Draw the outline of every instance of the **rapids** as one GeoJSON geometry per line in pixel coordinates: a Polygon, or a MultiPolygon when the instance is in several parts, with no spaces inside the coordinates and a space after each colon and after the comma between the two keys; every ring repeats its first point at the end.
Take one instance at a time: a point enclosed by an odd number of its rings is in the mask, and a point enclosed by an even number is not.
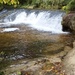
{"type": "Polygon", "coordinates": [[[29,10],[25,9],[27,10],[23,9],[18,9],[20,10],[13,9],[15,10],[4,10],[1,12],[0,13],[0,27],[8,27],[17,25],[22,24],[26,25],[34,29],[41,31],[45,31],[53,33],[66,33],[62,31],[62,24],[61,26],[62,16],[66,13],[59,11],[52,11],[38,10],[29,10]]]}

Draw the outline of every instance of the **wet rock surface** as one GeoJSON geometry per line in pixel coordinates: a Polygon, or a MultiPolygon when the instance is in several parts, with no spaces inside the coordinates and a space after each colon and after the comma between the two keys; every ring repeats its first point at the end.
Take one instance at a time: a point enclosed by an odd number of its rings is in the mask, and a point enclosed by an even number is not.
{"type": "Polygon", "coordinates": [[[61,75],[66,75],[64,70],[62,70],[63,64],[62,66],[61,59],[59,58],[57,58],[53,56],[54,57],[37,58],[33,60],[24,60],[26,61],[22,60],[24,61],[19,61],[19,63],[17,64],[12,65],[7,68],[4,70],[5,74],[6,75],[58,75],[63,74],[61,75]]]}
{"type": "Polygon", "coordinates": [[[63,17],[62,25],[63,27],[63,31],[67,31],[74,32],[75,30],[75,12],[73,12],[75,11],[71,12],[67,14],[63,17]]]}

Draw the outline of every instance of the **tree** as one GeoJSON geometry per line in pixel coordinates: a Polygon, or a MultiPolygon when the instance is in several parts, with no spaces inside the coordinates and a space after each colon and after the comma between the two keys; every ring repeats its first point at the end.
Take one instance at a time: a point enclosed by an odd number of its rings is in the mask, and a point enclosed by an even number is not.
{"type": "Polygon", "coordinates": [[[2,4],[11,5],[17,6],[19,3],[19,1],[18,0],[0,0],[0,4],[4,5],[2,4]]]}

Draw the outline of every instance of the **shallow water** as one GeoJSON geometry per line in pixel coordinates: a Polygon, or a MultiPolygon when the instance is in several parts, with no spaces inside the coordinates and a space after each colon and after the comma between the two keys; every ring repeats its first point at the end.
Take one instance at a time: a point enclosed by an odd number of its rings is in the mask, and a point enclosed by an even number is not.
{"type": "MultiPolygon", "coordinates": [[[[54,55],[62,51],[63,51],[64,47],[64,46],[69,45],[69,46],[73,45],[71,44],[74,38],[73,37],[71,34],[65,34],[67,33],[60,34],[52,33],[51,31],[47,31],[37,30],[37,29],[32,27],[28,25],[22,24],[11,25],[7,24],[8,25],[4,24],[1,23],[0,26],[1,26],[0,31],[0,63],[1,63],[0,67],[1,68],[2,66],[1,65],[4,65],[5,63],[8,64],[8,60],[9,61],[13,60],[11,61],[22,59],[32,58],[44,56],[49,55],[54,55]]],[[[4,66],[3,67],[5,67],[6,65],[4,66]]],[[[4,15],[3,16],[4,18],[4,15]]]]}
{"type": "Polygon", "coordinates": [[[67,42],[72,41],[72,36],[69,35],[71,34],[52,34],[49,32],[44,32],[35,30],[29,27],[27,27],[23,25],[19,26],[16,27],[20,29],[21,30],[17,30],[13,32],[14,31],[10,32],[4,32],[0,33],[0,52],[2,52],[3,51],[5,55],[5,57],[9,56],[13,57],[17,56],[15,57],[18,58],[17,55],[21,55],[21,57],[30,56],[34,57],[37,56],[42,55],[45,50],[46,52],[47,47],[49,47],[49,52],[50,50],[50,46],[53,46],[51,45],[58,47],[62,45],[64,46],[66,44],[67,46],[67,42]],[[58,44],[58,46],[56,45],[52,45],[54,44],[58,44]]]}
{"type": "MultiPolygon", "coordinates": [[[[54,55],[61,52],[62,50],[63,52],[64,46],[68,45],[71,46],[73,40],[73,36],[70,35],[72,34],[52,34],[49,32],[44,32],[35,30],[29,27],[28,27],[21,25],[22,26],[18,26],[16,27],[20,29],[21,30],[17,30],[13,32],[14,31],[10,32],[4,32],[0,33],[0,67],[1,69],[4,68],[11,63],[13,63],[14,60],[26,59],[33,58],[50,55],[54,55]]],[[[18,63],[17,60],[16,63],[18,63]]]]}

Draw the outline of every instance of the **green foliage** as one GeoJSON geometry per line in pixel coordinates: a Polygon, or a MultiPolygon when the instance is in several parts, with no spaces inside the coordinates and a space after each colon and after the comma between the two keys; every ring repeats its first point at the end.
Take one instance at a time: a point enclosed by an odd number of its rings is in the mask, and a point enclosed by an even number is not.
{"type": "Polygon", "coordinates": [[[3,6],[6,5],[10,5],[16,7],[18,6],[16,5],[23,7],[25,7],[34,6],[34,8],[44,8],[49,9],[47,8],[52,9],[61,9],[62,8],[64,10],[75,10],[75,0],[0,0],[0,8],[1,8],[3,4],[3,6]]]}
{"type": "Polygon", "coordinates": [[[68,5],[67,3],[66,10],[69,11],[74,11],[75,9],[75,0],[71,0],[69,3],[68,5]]]}
{"type": "Polygon", "coordinates": [[[20,4],[24,6],[22,7],[26,6],[24,7],[29,6],[34,6],[36,8],[40,8],[53,9],[58,9],[63,7],[61,6],[68,5],[66,4],[70,1],[68,0],[22,0],[24,1],[20,0],[19,0],[20,4]]]}
{"type": "Polygon", "coordinates": [[[4,5],[5,4],[10,5],[14,5],[15,8],[19,3],[19,1],[17,0],[0,0],[0,4],[4,5]]]}
{"type": "Polygon", "coordinates": [[[1,73],[0,71],[0,75],[5,75],[3,71],[1,73]]]}
{"type": "Polygon", "coordinates": [[[66,6],[64,6],[63,5],[62,10],[66,11],[66,6]]]}
{"type": "Polygon", "coordinates": [[[62,4],[64,6],[65,6],[72,0],[64,0],[62,4]]]}

